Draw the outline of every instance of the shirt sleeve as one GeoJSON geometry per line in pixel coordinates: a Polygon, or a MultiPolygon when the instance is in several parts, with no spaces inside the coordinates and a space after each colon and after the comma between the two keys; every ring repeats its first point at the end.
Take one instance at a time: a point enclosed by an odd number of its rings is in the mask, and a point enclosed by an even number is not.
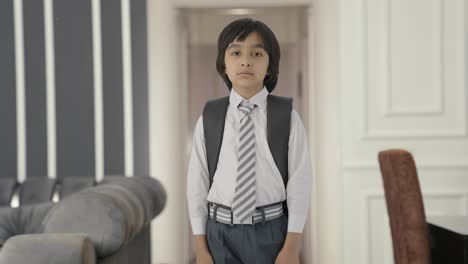
{"type": "Polygon", "coordinates": [[[186,190],[188,209],[193,235],[206,234],[206,224],[208,215],[207,204],[207,198],[209,190],[209,176],[207,166],[206,153],[203,124],[203,120],[200,115],[194,130],[192,150],[188,168],[186,190]]]}
{"type": "Polygon", "coordinates": [[[308,147],[306,133],[304,126],[298,114],[295,110],[292,110],[291,117],[291,125],[289,143],[288,168],[289,176],[286,191],[287,191],[288,217],[288,232],[302,233],[308,213],[312,179],[311,162],[308,147]]]}

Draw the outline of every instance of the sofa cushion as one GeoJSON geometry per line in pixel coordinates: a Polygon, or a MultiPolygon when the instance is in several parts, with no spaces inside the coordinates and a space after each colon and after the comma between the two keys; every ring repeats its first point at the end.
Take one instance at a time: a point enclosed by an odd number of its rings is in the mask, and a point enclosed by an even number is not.
{"type": "Polygon", "coordinates": [[[75,176],[67,176],[69,177],[64,177],[60,179],[60,192],[59,190],[60,198],[62,199],[72,194],[82,190],[86,188],[94,186],[96,182],[95,181],[94,177],[84,176],[79,177],[75,176]]]}
{"type": "Polygon", "coordinates": [[[105,195],[112,199],[114,203],[120,210],[123,214],[125,220],[124,223],[125,224],[124,229],[125,234],[124,238],[124,242],[130,241],[143,226],[147,220],[145,217],[143,202],[139,201],[135,194],[123,186],[119,184],[111,184],[107,185],[101,185],[94,188],[83,191],[83,193],[96,191],[103,195],[105,195]]]}
{"type": "Polygon", "coordinates": [[[16,186],[17,185],[16,178],[0,178],[0,207],[5,206],[10,206],[10,201],[16,186]]]}
{"type": "Polygon", "coordinates": [[[9,238],[16,235],[27,234],[33,234],[42,232],[43,230],[42,222],[44,217],[53,206],[52,202],[45,203],[34,205],[29,205],[21,207],[16,208],[4,207],[0,207],[0,246],[4,244],[9,238]]]}
{"type": "Polygon", "coordinates": [[[94,244],[97,256],[106,256],[116,251],[121,247],[125,237],[125,217],[123,213],[113,200],[102,193],[90,191],[88,192],[83,191],[71,195],[55,205],[49,212],[44,220],[44,233],[86,233],[94,244]]]}
{"type": "Polygon", "coordinates": [[[15,214],[13,214],[13,209],[8,207],[0,207],[0,248],[1,248],[8,238],[15,235],[16,231],[15,220],[15,214]]]}
{"type": "Polygon", "coordinates": [[[144,206],[145,214],[145,219],[151,220],[163,210],[166,202],[166,193],[161,183],[153,178],[148,176],[123,177],[115,176],[106,176],[101,184],[102,185],[116,183],[124,187],[128,190],[135,194],[144,206]]]}
{"type": "Polygon", "coordinates": [[[51,201],[53,196],[54,190],[55,190],[56,180],[51,178],[43,177],[29,177],[22,183],[19,189],[19,200],[21,205],[34,204],[46,202],[51,201]]]}

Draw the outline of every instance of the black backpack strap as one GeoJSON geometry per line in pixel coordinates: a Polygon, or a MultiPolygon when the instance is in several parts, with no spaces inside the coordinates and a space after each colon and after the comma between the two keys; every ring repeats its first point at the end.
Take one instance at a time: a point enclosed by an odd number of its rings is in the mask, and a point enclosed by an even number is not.
{"type": "Polygon", "coordinates": [[[224,97],[212,100],[211,100],[206,103],[203,112],[203,123],[205,140],[207,160],[210,184],[210,189],[213,182],[213,178],[216,170],[224,133],[225,119],[229,102],[229,97],[224,97]]]}
{"type": "MultiPolygon", "coordinates": [[[[293,98],[276,96],[270,94],[267,98],[267,134],[269,147],[276,165],[283,179],[285,189],[288,181],[288,163],[289,143],[290,129],[292,105],[293,98]]],[[[286,199],[283,203],[283,212],[287,217],[289,214],[286,199]]]]}
{"type": "Polygon", "coordinates": [[[288,161],[289,141],[291,117],[292,105],[292,98],[288,97],[282,97],[269,94],[267,98],[267,123],[268,143],[276,165],[280,172],[283,179],[284,185],[286,187],[288,179],[288,161]]]}

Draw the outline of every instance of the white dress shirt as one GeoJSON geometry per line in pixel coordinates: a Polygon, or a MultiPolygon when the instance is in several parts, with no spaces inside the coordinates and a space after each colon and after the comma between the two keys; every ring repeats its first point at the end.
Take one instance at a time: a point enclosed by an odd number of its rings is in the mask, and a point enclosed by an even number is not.
{"type": "MultiPolygon", "coordinates": [[[[307,216],[311,186],[311,164],[305,130],[297,112],[292,109],[291,118],[291,125],[289,142],[288,165],[289,176],[286,190],[282,178],[275,163],[267,141],[267,90],[265,87],[249,100],[258,106],[250,115],[255,126],[256,158],[256,207],[287,200],[289,213],[288,232],[302,233],[307,216]]],[[[208,215],[207,206],[208,201],[231,207],[235,189],[238,163],[237,157],[240,120],[242,116],[237,107],[243,99],[234,89],[231,89],[225,123],[223,138],[217,167],[211,189],[209,189],[209,177],[206,154],[205,142],[202,115],[198,120],[194,131],[192,151],[188,169],[187,184],[187,199],[189,213],[193,234],[205,234],[208,215]]]]}

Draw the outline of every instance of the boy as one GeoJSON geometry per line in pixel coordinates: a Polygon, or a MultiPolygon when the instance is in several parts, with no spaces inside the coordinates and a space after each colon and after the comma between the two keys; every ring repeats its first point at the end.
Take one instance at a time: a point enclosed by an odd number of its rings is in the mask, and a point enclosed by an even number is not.
{"type": "Polygon", "coordinates": [[[197,264],[250,264],[254,263],[269,264],[299,264],[299,243],[308,211],[311,177],[311,167],[304,127],[296,111],[291,109],[291,100],[269,95],[276,85],[278,78],[280,51],[278,42],[272,31],[262,22],[248,18],[234,21],[224,28],[219,37],[218,42],[217,70],[225,82],[230,92],[230,96],[208,102],[195,127],[193,145],[187,180],[187,195],[189,214],[195,241],[197,264]]]}

